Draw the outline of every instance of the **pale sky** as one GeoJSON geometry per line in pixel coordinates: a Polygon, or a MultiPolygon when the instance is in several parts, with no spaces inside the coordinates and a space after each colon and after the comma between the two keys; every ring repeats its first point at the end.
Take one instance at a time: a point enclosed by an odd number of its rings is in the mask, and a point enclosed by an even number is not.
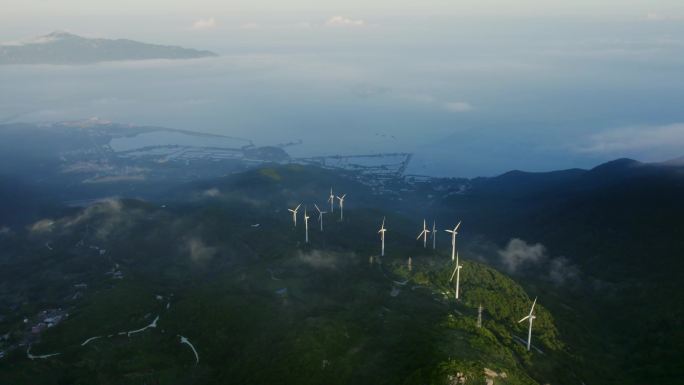
{"type": "Polygon", "coordinates": [[[395,14],[429,14],[492,15],[552,16],[565,15],[596,16],[623,15],[638,15],[650,12],[661,12],[682,11],[682,2],[678,0],[495,0],[359,0],[331,1],[309,0],[234,0],[230,1],[218,0],[175,1],[171,0],[105,0],[3,0],[3,17],[49,12],[53,14],[72,14],[76,13],[89,14],[112,13],[126,14],[135,13],[155,14],[164,13],[178,13],[191,14],[199,10],[225,15],[245,12],[272,13],[320,12],[337,13],[341,11],[350,11],[369,16],[388,13],[395,14]]]}

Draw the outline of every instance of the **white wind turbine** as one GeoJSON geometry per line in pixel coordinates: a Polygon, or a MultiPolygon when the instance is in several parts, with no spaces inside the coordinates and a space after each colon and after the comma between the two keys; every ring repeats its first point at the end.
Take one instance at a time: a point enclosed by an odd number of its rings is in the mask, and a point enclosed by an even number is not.
{"type": "Polygon", "coordinates": [[[460,270],[461,270],[463,266],[459,264],[458,253],[456,255],[456,266],[449,281],[450,282],[454,281],[453,280],[454,276],[456,276],[455,297],[457,301],[459,298],[460,276],[460,270]]]}
{"type": "Polygon", "coordinates": [[[297,222],[297,212],[301,205],[300,203],[295,209],[288,209],[288,211],[292,212],[294,225],[296,228],[297,222]]]}
{"type": "Polygon", "coordinates": [[[305,206],[304,216],[305,224],[305,243],[307,243],[309,242],[308,229],[308,221],[310,218],[307,213],[307,210],[305,206]]]}
{"type": "Polygon", "coordinates": [[[423,240],[424,248],[426,248],[426,245],[428,233],[430,233],[430,229],[429,231],[426,226],[426,222],[424,219],[424,224],[422,232],[418,235],[417,240],[423,237],[423,240]]]}
{"type": "Polygon", "coordinates": [[[436,224],[434,220],[433,219],[432,234],[432,249],[435,250],[436,248],[436,237],[437,233],[436,228],[436,224]]]}
{"type": "Polygon", "coordinates": [[[331,213],[334,213],[334,203],[335,195],[333,194],[333,190],[331,186],[330,193],[328,200],[329,204],[330,202],[330,207],[331,213]]]}
{"type": "Polygon", "coordinates": [[[384,258],[385,244],[385,233],[387,230],[385,227],[385,219],[383,216],[383,219],[381,227],[379,231],[378,232],[381,236],[381,256],[383,256],[384,258]]]}
{"type": "Polygon", "coordinates": [[[458,233],[457,231],[460,226],[461,222],[459,221],[457,225],[455,226],[453,230],[444,230],[447,232],[452,234],[452,261],[454,261],[456,254],[456,236],[458,233]]]}
{"type": "Polygon", "coordinates": [[[520,320],[519,323],[520,323],[526,320],[529,320],[528,338],[527,341],[527,350],[530,351],[531,344],[531,340],[532,326],[533,322],[536,317],[534,314],[534,309],[536,302],[537,298],[535,297],[529,314],[520,320]]]}
{"type": "Polygon", "coordinates": [[[320,231],[323,232],[323,214],[328,213],[324,211],[321,211],[319,207],[315,204],[314,205],[318,212],[318,220],[320,224],[320,231]]]}
{"type": "Polygon", "coordinates": [[[346,196],[346,194],[344,194],[340,197],[341,196],[337,196],[338,201],[339,199],[340,215],[340,221],[343,221],[343,216],[344,200],[346,196]]]}

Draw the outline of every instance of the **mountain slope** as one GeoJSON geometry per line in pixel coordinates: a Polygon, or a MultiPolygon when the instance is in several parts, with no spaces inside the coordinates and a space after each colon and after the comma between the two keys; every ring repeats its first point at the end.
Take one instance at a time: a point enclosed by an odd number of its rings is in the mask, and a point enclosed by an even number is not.
{"type": "Polygon", "coordinates": [[[522,260],[513,274],[528,287],[555,294],[550,306],[558,316],[560,329],[565,331],[567,340],[586,359],[586,368],[593,374],[587,379],[604,383],[674,383],[681,376],[677,369],[679,350],[683,343],[684,294],[679,284],[683,268],[684,240],[684,168],[675,163],[642,163],[628,159],[619,159],[588,170],[569,173],[514,173],[495,178],[478,180],[471,191],[459,196],[451,196],[442,201],[444,213],[464,216],[469,230],[495,246],[486,251],[486,260],[504,270],[509,269],[504,261],[506,246],[512,239],[524,240],[528,245],[541,245],[538,260],[522,260]],[[551,273],[570,277],[566,283],[551,282],[551,273]]]}
{"type": "MultiPolygon", "coordinates": [[[[335,176],[319,169],[289,166],[254,170],[199,187],[193,198],[168,202],[165,206],[134,200],[109,200],[52,220],[43,220],[1,241],[3,296],[19,307],[0,327],[11,330],[9,344],[25,343],[0,361],[0,383],[74,383],[131,384],[135,383],[366,384],[450,384],[465,375],[468,384],[484,383],[486,376],[506,376],[497,380],[507,384],[572,383],[564,346],[554,319],[543,302],[538,306],[532,353],[526,352],[517,338],[525,335],[526,328],[516,321],[528,312],[532,299],[510,278],[480,263],[464,261],[462,302],[454,301],[450,259],[444,250],[434,252],[417,248],[412,236],[392,226],[387,258],[368,260],[377,254],[377,239],[372,230],[382,212],[365,209],[363,186],[350,186],[349,198],[358,200],[345,211],[345,223],[326,217],[326,232],[312,230],[310,244],[303,244],[303,227],[293,228],[289,212],[274,208],[294,196],[326,197],[329,183],[318,185],[313,181],[335,176]],[[26,332],[43,308],[67,308],[70,317],[36,337],[26,332]],[[476,328],[477,305],[485,305],[483,328],[476,328]],[[198,350],[199,364],[190,349],[179,342],[182,335],[198,350]],[[33,355],[61,354],[33,360],[26,359],[28,346],[33,355]],[[413,256],[412,270],[405,265],[409,255],[413,256]],[[211,185],[217,193],[201,194],[211,185]],[[238,190],[249,189],[249,200],[238,190]]],[[[384,213],[394,223],[403,221],[398,213],[384,213]]]]}

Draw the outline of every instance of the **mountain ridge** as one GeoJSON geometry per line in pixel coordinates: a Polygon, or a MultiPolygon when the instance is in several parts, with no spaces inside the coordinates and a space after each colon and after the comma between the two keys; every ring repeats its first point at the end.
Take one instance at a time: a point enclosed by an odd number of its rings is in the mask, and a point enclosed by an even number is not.
{"type": "Polygon", "coordinates": [[[45,64],[65,65],[72,64],[89,64],[108,61],[144,60],[157,59],[186,59],[212,57],[218,56],[215,52],[185,48],[175,45],[165,45],[145,43],[127,39],[90,38],[63,31],[55,31],[53,32],[27,41],[0,45],[0,65],[45,64]]]}

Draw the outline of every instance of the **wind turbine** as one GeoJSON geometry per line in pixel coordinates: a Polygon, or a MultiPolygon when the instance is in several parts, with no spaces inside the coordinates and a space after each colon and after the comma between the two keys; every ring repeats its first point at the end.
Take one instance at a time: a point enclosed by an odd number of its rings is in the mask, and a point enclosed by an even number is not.
{"type": "Polygon", "coordinates": [[[383,219],[381,227],[379,231],[378,232],[381,236],[381,256],[383,256],[384,258],[385,244],[385,233],[387,230],[385,227],[385,219],[383,216],[383,219]]]}
{"type": "Polygon", "coordinates": [[[341,196],[337,196],[338,201],[339,199],[340,215],[340,221],[343,221],[343,214],[344,200],[346,196],[346,194],[344,194],[340,197],[341,196]]]}
{"type": "Polygon", "coordinates": [[[460,271],[463,266],[459,264],[458,253],[456,255],[456,266],[449,281],[450,283],[453,279],[455,274],[456,278],[455,295],[456,300],[460,299],[459,298],[459,294],[460,276],[460,271]]]}
{"type": "Polygon", "coordinates": [[[309,242],[308,231],[308,221],[310,217],[308,216],[306,206],[305,209],[304,213],[305,227],[305,243],[307,243],[309,242]]]}
{"type": "Polygon", "coordinates": [[[319,207],[315,204],[314,205],[317,210],[319,214],[318,216],[318,220],[320,224],[320,231],[323,232],[323,214],[328,213],[324,211],[321,211],[319,207]]]}
{"type": "Polygon", "coordinates": [[[519,323],[520,323],[526,320],[529,320],[528,338],[527,341],[527,350],[530,351],[531,344],[531,340],[532,326],[533,322],[536,317],[534,314],[534,308],[536,303],[537,297],[535,297],[534,301],[531,308],[530,313],[519,321],[519,323]]]}
{"type": "Polygon", "coordinates": [[[331,213],[334,213],[334,204],[335,194],[334,196],[332,186],[330,190],[330,194],[328,200],[328,201],[330,204],[331,213]]]}
{"type": "Polygon", "coordinates": [[[430,230],[428,230],[426,226],[426,222],[424,219],[424,224],[422,232],[418,235],[417,240],[423,237],[424,248],[426,248],[427,237],[430,230]]]}
{"type": "Polygon", "coordinates": [[[478,311],[477,323],[477,327],[480,328],[482,327],[482,314],[483,308],[482,304],[479,304],[478,311]]]}
{"type": "Polygon", "coordinates": [[[452,234],[452,261],[454,261],[456,254],[456,236],[458,233],[457,231],[460,226],[461,222],[460,220],[456,226],[455,226],[453,230],[444,230],[447,232],[452,234]]]}
{"type": "Polygon", "coordinates": [[[297,222],[297,212],[301,205],[300,203],[295,209],[288,209],[288,211],[292,212],[294,225],[296,228],[297,222]]]}
{"type": "Polygon", "coordinates": [[[432,234],[432,249],[435,250],[436,248],[436,237],[437,233],[436,228],[436,224],[434,220],[433,219],[432,234]]]}

